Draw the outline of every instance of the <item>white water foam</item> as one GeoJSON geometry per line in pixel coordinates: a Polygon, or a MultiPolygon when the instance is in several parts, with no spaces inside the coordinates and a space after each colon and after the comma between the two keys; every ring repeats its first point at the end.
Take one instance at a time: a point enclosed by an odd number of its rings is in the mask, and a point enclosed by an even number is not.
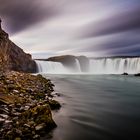
{"type": "Polygon", "coordinates": [[[94,59],[90,60],[90,73],[97,74],[121,74],[125,72],[131,74],[133,74],[140,73],[140,58],[124,58],[126,59],[122,58],[106,58],[102,59],[94,59]]]}
{"type": "Polygon", "coordinates": [[[38,68],[38,72],[41,73],[57,74],[64,74],[71,73],[71,70],[63,66],[64,65],[58,62],[44,61],[38,61],[37,59],[36,63],[38,68]]]}

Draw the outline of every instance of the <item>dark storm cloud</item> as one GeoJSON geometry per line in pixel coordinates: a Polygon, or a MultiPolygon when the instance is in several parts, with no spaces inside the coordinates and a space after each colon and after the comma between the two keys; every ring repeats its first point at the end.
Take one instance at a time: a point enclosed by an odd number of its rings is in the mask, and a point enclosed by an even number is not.
{"type": "Polygon", "coordinates": [[[113,57],[113,55],[116,56],[125,56],[123,55],[128,56],[140,56],[140,43],[138,44],[131,45],[123,48],[122,48],[111,51],[111,53],[108,52],[109,55],[110,53],[113,57]]]}
{"type": "Polygon", "coordinates": [[[140,54],[140,38],[139,34],[140,30],[136,30],[138,31],[132,31],[134,32],[131,31],[123,33],[117,34],[119,35],[114,35],[114,36],[112,35],[108,36],[104,41],[98,42],[92,45],[87,46],[83,48],[79,48],[78,52],[103,52],[101,51],[108,52],[105,54],[110,55],[108,54],[118,55],[120,53],[121,55],[121,51],[123,54],[124,52],[129,54],[133,53],[140,54]]]}
{"type": "Polygon", "coordinates": [[[140,29],[140,14],[139,16],[140,10],[140,5],[138,6],[134,9],[129,11],[127,9],[125,12],[121,13],[121,12],[118,14],[112,14],[114,15],[108,18],[103,19],[95,23],[95,22],[89,25],[88,25],[87,29],[86,27],[84,31],[81,36],[82,37],[94,37],[106,35],[117,33],[123,32],[127,31],[140,29]]]}
{"type": "Polygon", "coordinates": [[[22,0],[24,1],[18,0],[0,0],[0,16],[3,20],[4,18],[4,23],[6,27],[11,33],[15,33],[20,31],[32,25],[37,23],[42,20],[50,17],[55,15],[53,14],[56,14],[55,10],[47,3],[47,0],[22,0]]]}

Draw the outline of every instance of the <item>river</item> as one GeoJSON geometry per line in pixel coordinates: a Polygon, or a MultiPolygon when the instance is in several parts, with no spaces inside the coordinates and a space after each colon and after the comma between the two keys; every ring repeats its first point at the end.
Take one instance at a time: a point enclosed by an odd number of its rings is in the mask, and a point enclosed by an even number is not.
{"type": "MultiPolygon", "coordinates": [[[[60,101],[62,107],[59,111],[53,112],[53,117],[56,122],[58,127],[51,132],[52,138],[49,138],[49,140],[108,140],[133,139],[137,136],[140,139],[140,132],[139,134],[140,126],[140,78],[132,76],[112,75],[59,75],[55,74],[49,75],[43,74],[45,77],[50,78],[55,85],[55,92],[61,93],[61,97],[56,97],[56,100],[60,101]]],[[[45,136],[44,140],[47,139],[45,136]]]]}

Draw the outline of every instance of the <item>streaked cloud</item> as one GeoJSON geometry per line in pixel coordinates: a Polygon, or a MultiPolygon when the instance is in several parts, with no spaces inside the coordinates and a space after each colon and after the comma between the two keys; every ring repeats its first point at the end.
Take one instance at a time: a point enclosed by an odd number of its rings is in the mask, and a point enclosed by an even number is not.
{"type": "Polygon", "coordinates": [[[10,38],[27,52],[42,56],[47,57],[54,55],[69,54],[81,55],[96,56],[121,55],[140,55],[139,51],[140,45],[140,15],[139,17],[140,9],[140,4],[139,0],[86,0],[70,0],[72,1],[64,0],[45,0],[27,0],[23,1],[15,0],[7,1],[9,0],[0,0],[0,15],[4,20],[3,26],[10,34],[10,38]]]}

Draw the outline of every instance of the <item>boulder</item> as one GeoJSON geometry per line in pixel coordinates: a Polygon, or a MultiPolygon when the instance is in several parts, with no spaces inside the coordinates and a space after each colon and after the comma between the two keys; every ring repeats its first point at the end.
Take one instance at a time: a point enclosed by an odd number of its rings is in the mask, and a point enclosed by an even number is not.
{"type": "Polygon", "coordinates": [[[129,74],[125,72],[121,75],[127,75],[129,74]]]}
{"type": "Polygon", "coordinates": [[[135,76],[140,77],[140,73],[138,73],[133,76],[135,76]]]}

